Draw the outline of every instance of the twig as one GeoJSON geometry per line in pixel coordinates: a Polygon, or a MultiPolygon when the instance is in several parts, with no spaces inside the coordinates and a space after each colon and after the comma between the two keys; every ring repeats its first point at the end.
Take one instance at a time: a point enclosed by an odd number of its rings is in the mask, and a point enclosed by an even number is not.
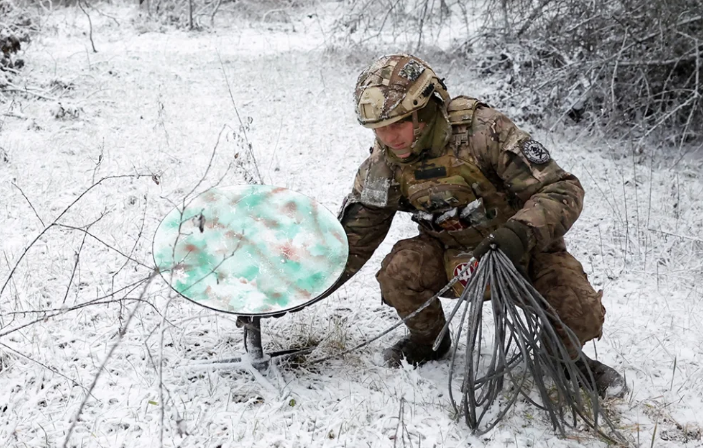
{"type": "Polygon", "coordinates": [[[421,16],[419,24],[418,37],[417,43],[415,48],[415,52],[419,52],[422,41],[422,38],[424,25],[424,21],[427,13],[428,5],[429,0],[425,0],[424,2],[422,15],[421,16]]]}
{"type": "Polygon", "coordinates": [[[88,18],[89,26],[89,39],[94,53],[97,53],[93,38],[93,30],[92,21],[90,16],[86,10],[84,8],[82,4],[83,2],[82,0],[78,0],[77,4],[81,10],[86,16],[88,18]]]}
{"type": "Polygon", "coordinates": [[[633,173],[633,178],[635,198],[636,225],[636,238],[638,245],[638,252],[642,251],[641,250],[640,231],[640,221],[638,189],[637,178],[637,166],[635,162],[635,155],[634,146],[632,146],[631,156],[633,173]]]}
{"type": "Polygon", "coordinates": [[[119,21],[113,16],[105,13],[86,0],[86,5],[91,9],[98,13],[100,15],[108,18],[111,20],[119,27],[120,25],[119,21]]]}
{"type": "Polygon", "coordinates": [[[131,253],[129,256],[115,247],[107,243],[92,233],[88,230],[84,228],[65,224],[56,223],[54,226],[70,230],[74,230],[85,234],[85,235],[89,236],[109,249],[117,253],[123,257],[128,261],[131,261],[139,265],[148,269],[153,267],[141,261],[131,257],[131,253]]]}
{"type": "Polygon", "coordinates": [[[68,284],[66,288],[66,292],[61,303],[65,304],[66,300],[71,288],[76,271],[80,261],[80,255],[84,246],[87,237],[87,233],[85,233],[82,239],[81,244],[78,250],[75,254],[75,260],[71,274],[68,284]]]}
{"type": "Polygon", "coordinates": [[[694,53],[690,54],[676,58],[665,60],[651,60],[629,61],[620,61],[620,65],[625,66],[664,66],[678,64],[681,62],[692,61],[700,57],[701,51],[697,51],[694,53]]]}
{"type": "Polygon", "coordinates": [[[193,0],[188,0],[189,10],[189,29],[192,30],[193,30],[194,26],[193,21],[193,0]]]}
{"type": "Polygon", "coordinates": [[[86,391],[88,395],[92,396],[92,391],[87,389],[81,384],[77,382],[71,378],[63,374],[56,369],[46,365],[26,355],[11,347],[4,343],[0,342],[0,346],[2,346],[16,354],[42,367],[43,368],[64,378],[71,382],[73,385],[81,388],[86,391]]]}
{"type": "Polygon", "coordinates": [[[185,210],[186,205],[186,201],[197,189],[205,180],[209,172],[213,165],[214,160],[219,146],[221,137],[228,125],[224,125],[218,135],[217,140],[210,157],[209,162],[204,173],[194,187],[184,196],[183,201],[183,210],[185,210]]]}
{"type": "Polygon", "coordinates": [[[258,164],[255,157],[253,153],[253,147],[250,141],[249,141],[245,126],[242,120],[237,107],[236,104],[227,75],[221,56],[218,51],[218,58],[224,77],[227,87],[228,91],[235,113],[240,125],[240,128],[244,136],[247,148],[253,163],[255,170],[256,174],[260,184],[263,184],[264,182],[263,178],[259,170],[258,164]]]}
{"type": "Polygon", "coordinates": [[[519,37],[526,32],[533,23],[536,18],[541,15],[543,10],[552,0],[543,0],[530,14],[525,20],[521,28],[517,31],[516,36],[519,37]]]}
{"type": "Polygon", "coordinates": [[[47,96],[41,93],[30,90],[26,88],[23,89],[10,83],[8,83],[9,88],[5,88],[4,91],[9,92],[14,92],[25,93],[30,94],[43,99],[51,101],[57,101],[57,98],[47,96]]]}
{"type": "Polygon", "coordinates": [[[603,198],[611,209],[622,225],[624,225],[624,222],[620,214],[618,209],[611,204],[607,196],[601,188],[600,185],[593,176],[587,168],[586,171],[589,176],[594,182],[599,191],[603,197],[603,198]]]}
{"type": "Polygon", "coordinates": [[[98,155],[98,159],[93,170],[92,178],[92,182],[95,182],[95,178],[99,169],[100,169],[102,163],[103,157],[104,142],[104,138],[103,137],[103,142],[100,154],[98,155]]]}
{"type": "Polygon", "coordinates": [[[222,3],[222,0],[217,0],[217,1],[212,11],[210,16],[210,20],[211,26],[214,26],[214,23],[215,17],[222,3]]]}
{"type": "Polygon", "coordinates": [[[165,419],[165,412],[163,374],[163,342],[166,317],[169,306],[176,296],[171,295],[164,308],[160,326],[159,349],[159,362],[158,366],[159,394],[160,418],[160,429],[159,434],[160,448],[163,448],[164,425],[165,419]]]}
{"type": "MultiPolygon", "coordinates": [[[[80,415],[92,392],[96,385],[98,380],[105,369],[107,363],[120,343],[124,335],[127,331],[132,319],[139,308],[140,303],[138,302],[129,315],[123,327],[117,332],[117,339],[110,349],[103,361],[98,371],[95,375],[86,395],[80,405],[74,416],[63,443],[62,447],[66,448],[80,415]]],[[[156,273],[154,272],[145,286],[138,298],[142,299],[156,273]]]]}
{"type": "MultiPolygon", "coordinates": [[[[127,266],[128,262],[132,260],[132,255],[136,249],[142,236],[144,228],[146,218],[147,204],[145,203],[143,212],[142,219],[136,239],[134,244],[125,260],[124,264],[112,275],[112,279],[111,282],[114,290],[114,282],[117,275],[127,266]]],[[[148,201],[145,197],[145,201],[149,202],[148,201]]]]}
{"type": "MultiPolygon", "coordinates": [[[[616,80],[618,67],[621,57],[618,57],[615,61],[613,68],[610,87],[611,93],[611,108],[614,108],[617,102],[615,91],[616,80]]],[[[623,54],[623,50],[627,41],[627,27],[625,31],[626,33],[624,37],[623,36],[623,41],[622,46],[619,53],[620,56],[623,54]]]]}
{"type": "Polygon", "coordinates": [[[3,115],[2,116],[20,119],[27,120],[30,118],[26,116],[25,115],[11,112],[5,112],[1,114],[3,115]]]}
{"type": "Polygon", "coordinates": [[[13,182],[12,181],[12,185],[19,190],[22,195],[25,199],[32,210],[42,225],[44,227],[46,226],[45,225],[43,221],[34,207],[29,199],[18,185],[13,182]]]}
{"type": "Polygon", "coordinates": [[[691,241],[694,241],[699,243],[703,243],[703,239],[698,238],[679,234],[651,228],[647,228],[648,231],[667,235],[672,236],[691,241]]]}
{"type": "Polygon", "coordinates": [[[87,194],[95,188],[104,182],[110,180],[129,178],[134,178],[138,179],[149,175],[136,174],[134,175],[122,175],[108,176],[101,179],[97,182],[93,184],[84,191],[61,212],[54,221],[43,229],[30,243],[24,250],[15,264],[12,268],[0,291],[0,296],[1,298],[3,293],[23,259],[36,242],[40,239],[52,228],[58,225],[58,221],[78,202],[87,194]]]}
{"type": "MultiPolygon", "coordinates": [[[[136,300],[125,297],[116,300],[106,301],[101,301],[106,298],[114,296],[117,291],[106,296],[100,297],[87,302],[63,309],[32,310],[26,311],[4,313],[7,315],[32,314],[53,313],[26,323],[18,327],[3,331],[0,335],[1,338],[21,330],[37,323],[46,321],[48,319],[76,310],[93,305],[108,304],[114,302],[120,302],[123,300],[136,300]]],[[[149,280],[151,276],[138,281],[121,289],[120,291],[130,288],[133,288],[126,293],[129,294],[138,288],[143,283],[149,280]]]]}
{"type": "MultiPolygon", "coordinates": [[[[400,400],[398,419],[398,420],[395,432],[393,446],[395,448],[397,443],[398,435],[398,431],[400,427],[401,429],[404,411],[404,397],[401,397],[400,400]]],[[[401,437],[403,437],[402,428],[401,430],[401,437]]]]}

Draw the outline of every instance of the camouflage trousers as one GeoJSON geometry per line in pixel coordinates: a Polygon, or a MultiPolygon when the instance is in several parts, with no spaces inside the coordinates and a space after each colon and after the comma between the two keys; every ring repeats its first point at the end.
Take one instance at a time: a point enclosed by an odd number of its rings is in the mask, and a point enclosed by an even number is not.
{"type": "MultiPolygon", "coordinates": [[[[578,338],[582,346],[587,341],[601,336],[605,313],[605,309],[601,303],[602,291],[596,292],[590,284],[580,262],[568,253],[563,245],[557,245],[554,251],[533,254],[529,261],[529,276],[534,287],[554,308],[562,322],[570,328],[578,338]]],[[[413,312],[446,285],[454,270],[441,243],[428,235],[422,234],[416,237],[399,241],[385,258],[376,276],[379,282],[384,302],[395,308],[401,319],[413,312]]],[[[446,322],[439,300],[406,323],[412,339],[421,344],[431,344],[446,322]]],[[[555,329],[573,357],[576,351],[562,327],[555,329]]]]}

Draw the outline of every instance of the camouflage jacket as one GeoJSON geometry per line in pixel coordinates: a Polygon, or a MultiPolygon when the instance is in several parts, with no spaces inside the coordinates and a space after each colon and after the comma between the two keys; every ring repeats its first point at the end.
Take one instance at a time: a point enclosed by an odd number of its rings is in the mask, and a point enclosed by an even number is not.
{"type": "Polygon", "coordinates": [[[386,236],[396,211],[410,212],[419,224],[420,230],[442,241],[446,247],[470,250],[492,231],[509,220],[515,220],[530,227],[528,251],[546,251],[563,245],[563,236],[577,219],[582,209],[584,192],[577,178],[559,167],[542,145],[535,141],[504,115],[482,103],[467,97],[457,97],[448,104],[448,119],[451,125],[451,135],[445,147],[438,151],[425,153],[421,159],[410,163],[394,163],[387,157],[383,148],[377,143],[358,171],[351,194],[346,199],[339,217],[349,240],[350,256],[342,282],[358,271],[370,257],[386,236]]]}

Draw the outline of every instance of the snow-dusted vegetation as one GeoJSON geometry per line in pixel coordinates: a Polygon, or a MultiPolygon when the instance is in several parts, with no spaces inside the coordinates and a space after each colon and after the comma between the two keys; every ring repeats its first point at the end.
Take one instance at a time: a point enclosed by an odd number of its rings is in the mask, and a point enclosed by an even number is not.
{"type": "MultiPolygon", "coordinates": [[[[187,1],[111,5],[80,0],[67,6],[24,6],[10,0],[0,0],[0,41],[3,45],[0,87],[0,447],[527,447],[606,446],[605,442],[584,429],[559,439],[540,410],[521,401],[496,429],[478,438],[452,412],[447,395],[448,360],[395,370],[382,366],[380,351],[402,335],[401,328],[358,351],[321,363],[309,362],[355,346],[398,322],[394,310],[382,304],[374,274],[394,242],[418,232],[408,217],[398,215],[385,242],[361,272],[330,297],[293,314],[263,321],[264,347],[270,351],[318,344],[308,358],[273,366],[268,374],[195,365],[244,353],[243,336],[233,316],[204,309],[176,295],[153,270],[152,239],[160,220],[185,197],[215,186],[258,182],[294,189],[337,211],[372,143],[373,134],[357,124],[351,95],[358,73],[381,53],[416,51],[445,79],[450,93],[486,99],[540,139],[563,168],[578,175],[586,191],[585,211],[565,239],[596,289],[603,289],[607,312],[603,339],[585,348],[588,353],[625,373],[630,392],[625,398],[604,402],[607,412],[632,446],[703,447],[703,215],[700,147],[700,46],[678,56],[697,67],[684,90],[662,102],[652,95],[652,117],[617,107],[619,90],[606,98],[612,114],[598,115],[588,111],[584,83],[561,70],[562,96],[535,105],[540,91],[526,87],[522,70],[519,39],[501,46],[492,40],[479,44],[481,4],[438,1],[423,14],[421,2],[407,2],[408,9],[378,16],[382,2],[196,2],[191,15],[187,1]],[[637,118],[630,124],[605,120],[619,113],[637,118]]],[[[676,43],[703,40],[698,16],[698,35],[679,28],[676,43]]]]}

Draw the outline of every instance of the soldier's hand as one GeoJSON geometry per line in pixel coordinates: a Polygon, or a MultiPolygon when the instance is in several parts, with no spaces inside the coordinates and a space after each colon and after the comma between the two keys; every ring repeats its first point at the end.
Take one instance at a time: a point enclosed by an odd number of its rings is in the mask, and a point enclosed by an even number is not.
{"type": "Polygon", "coordinates": [[[500,249],[512,262],[519,270],[520,266],[520,262],[527,249],[529,229],[524,225],[515,221],[510,221],[493,232],[480,243],[476,247],[473,251],[473,256],[480,261],[480,258],[493,248],[500,249]]]}

